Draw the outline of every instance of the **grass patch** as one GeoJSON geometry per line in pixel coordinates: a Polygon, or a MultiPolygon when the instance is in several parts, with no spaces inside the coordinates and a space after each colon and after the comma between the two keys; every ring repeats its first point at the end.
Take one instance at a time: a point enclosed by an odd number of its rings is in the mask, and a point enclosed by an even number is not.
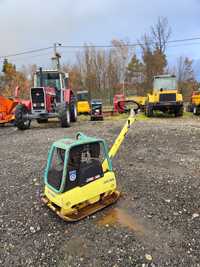
{"type": "MultiPolygon", "coordinates": [[[[129,114],[127,113],[123,113],[125,114],[120,114],[112,116],[105,117],[105,120],[113,120],[111,121],[115,120],[119,120],[124,119],[124,120],[128,118],[129,116],[129,114]]],[[[149,118],[143,113],[138,113],[140,114],[136,115],[136,120],[139,121],[148,120],[149,118]]]]}
{"type": "MultiPolygon", "coordinates": [[[[119,114],[111,116],[104,116],[104,121],[110,121],[125,120],[127,119],[129,115],[128,113],[123,113],[125,114],[119,114]]],[[[170,114],[164,113],[157,111],[153,111],[155,112],[153,117],[151,118],[175,118],[174,114],[170,114]]],[[[142,112],[136,116],[137,121],[143,121],[151,119],[149,118],[142,112]]],[[[90,116],[88,115],[79,115],[78,118],[79,121],[90,121],[90,116]]],[[[183,117],[176,117],[179,118],[192,118],[194,116],[193,113],[189,112],[184,112],[183,115],[183,117]]]]}
{"type": "Polygon", "coordinates": [[[112,120],[112,121],[116,120],[127,119],[128,118],[128,114],[124,113],[125,114],[119,114],[111,116],[106,116],[105,115],[104,120],[112,120]]]}
{"type": "Polygon", "coordinates": [[[78,115],[78,121],[90,121],[90,115],[78,115]]]}
{"type": "MultiPolygon", "coordinates": [[[[126,120],[129,116],[129,114],[127,113],[122,113],[124,114],[119,114],[111,116],[104,116],[104,121],[109,121],[126,120]]],[[[143,113],[139,113],[136,117],[137,120],[139,121],[148,120],[149,118],[143,113]]],[[[88,115],[79,115],[78,118],[79,121],[90,121],[90,116],[88,115]]]]}
{"type": "Polygon", "coordinates": [[[139,113],[137,116],[137,120],[142,121],[144,120],[148,120],[149,118],[143,113],[139,113]]]}
{"type": "Polygon", "coordinates": [[[184,118],[189,118],[193,117],[193,113],[191,112],[184,112],[183,115],[184,118]]]}

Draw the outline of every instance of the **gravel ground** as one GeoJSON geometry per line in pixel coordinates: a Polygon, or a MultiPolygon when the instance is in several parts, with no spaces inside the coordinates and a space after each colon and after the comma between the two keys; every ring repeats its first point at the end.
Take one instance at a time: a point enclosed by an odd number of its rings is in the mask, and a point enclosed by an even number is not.
{"type": "Polygon", "coordinates": [[[60,129],[56,123],[52,123],[42,126],[35,125],[29,130],[21,132],[11,127],[0,128],[0,205],[1,209],[0,218],[0,266],[75,266],[110,266],[114,267],[129,266],[200,266],[200,199],[199,195],[200,183],[199,175],[200,163],[200,119],[192,118],[155,118],[144,121],[137,121],[132,127],[118,154],[113,162],[116,172],[119,189],[124,193],[116,204],[103,210],[88,218],[74,224],[64,222],[42,204],[40,200],[40,195],[43,189],[43,173],[47,157],[47,151],[53,141],[66,135],[73,137],[78,130],[90,135],[104,137],[110,145],[119,132],[124,121],[84,122],[78,122],[68,129],[60,129]]]}

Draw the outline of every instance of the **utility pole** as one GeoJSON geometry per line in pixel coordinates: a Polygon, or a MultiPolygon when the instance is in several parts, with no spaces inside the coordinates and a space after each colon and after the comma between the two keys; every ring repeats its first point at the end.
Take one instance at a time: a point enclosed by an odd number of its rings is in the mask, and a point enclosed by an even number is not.
{"type": "Polygon", "coordinates": [[[54,50],[54,54],[52,58],[52,68],[55,70],[59,70],[60,68],[60,60],[61,56],[57,51],[57,47],[61,46],[61,43],[54,43],[54,47],[53,45],[54,50]]]}
{"type": "Polygon", "coordinates": [[[125,63],[126,57],[123,56],[123,64],[122,71],[123,75],[122,88],[124,96],[125,96],[125,72],[126,68],[125,67],[125,63]]]}

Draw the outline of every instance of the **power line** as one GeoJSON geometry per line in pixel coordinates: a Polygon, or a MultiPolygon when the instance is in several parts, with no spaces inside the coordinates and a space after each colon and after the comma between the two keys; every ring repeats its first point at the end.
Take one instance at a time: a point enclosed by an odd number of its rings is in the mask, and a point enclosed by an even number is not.
{"type": "MultiPolygon", "coordinates": [[[[47,52],[49,53],[45,53],[33,55],[28,55],[28,54],[23,57],[17,58],[18,59],[14,59],[14,62],[22,61],[27,59],[28,58],[30,59],[35,58],[47,56],[50,56],[51,58],[52,54],[51,52],[47,52]]],[[[58,52],[62,55],[63,54],[68,54],[73,53],[76,51],[71,51],[61,50],[61,53],[60,51],[58,52]]],[[[0,57],[0,63],[3,63],[3,58],[4,60],[3,56],[1,59],[0,57]]],[[[23,55],[24,55],[23,53],[22,57],[23,55]]]]}
{"type": "Polygon", "coordinates": [[[196,37],[192,38],[181,39],[173,40],[169,40],[168,43],[173,43],[180,42],[189,41],[200,40],[200,37],[196,37]]]}
{"type": "MultiPolygon", "coordinates": [[[[166,43],[172,43],[185,42],[189,41],[200,40],[200,37],[197,37],[193,38],[180,39],[174,40],[170,40],[166,43]]],[[[86,44],[87,47],[98,48],[108,48],[117,47],[117,45],[88,45],[86,44]]],[[[83,45],[63,45],[60,47],[67,48],[85,48],[85,46],[83,45]]],[[[129,47],[139,46],[141,45],[137,42],[138,43],[128,44],[121,44],[118,46],[122,47],[120,46],[129,47]]],[[[154,44],[157,42],[149,42],[149,44],[154,44]]]]}
{"type": "Polygon", "coordinates": [[[0,59],[5,58],[19,56],[27,54],[30,54],[39,52],[51,49],[54,47],[52,46],[44,48],[43,48],[31,50],[26,51],[13,54],[3,55],[5,56],[0,56],[0,59]]]}
{"type": "MultiPolygon", "coordinates": [[[[25,57],[21,57],[13,60],[13,62],[17,62],[26,60],[28,56],[29,59],[41,57],[47,56],[51,56],[51,54],[49,53],[44,53],[46,54],[42,53],[44,54],[30,55],[26,55],[25,57]]],[[[3,63],[3,59],[0,59],[0,63],[3,63]]]]}
{"type": "MultiPolygon", "coordinates": [[[[0,59],[19,56],[29,54],[31,54],[43,51],[52,49],[53,47],[54,46],[50,46],[48,47],[42,48],[30,50],[25,51],[12,54],[4,55],[5,56],[0,56],[0,59]]],[[[173,40],[170,40],[166,43],[176,43],[187,42],[191,41],[200,40],[200,37],[196,37],[192,38],[189,38],[173,40]]],[[[63,48],[68,49],[81,49],[85,48],[85,45],[62,45],[59,47],[63,48]]],[[[86,44],[87,47],[96,48],[113,48],[118,46],[116,45],[111,45],[113,44],[107,45],[88,45],[86,44]]],[[[141,45],[137,42],[138,43],[126,44],[120,44],[119,47],[134,47],[139,46],[141,45]]],[[[154,44],[157,42],[149,42],[149,44],[154,44]]],[[[184,45],[183,43],[182,45],[184,45]]]]}
{"type": "Polygon", "coordinates": [[[183,46],[197,45],[200,45],[200,42],[194,42],[196,43],[192,42],[194,43],[184,43],[175,45],[171,45],[166,48],[171,48],[183,46]]]}

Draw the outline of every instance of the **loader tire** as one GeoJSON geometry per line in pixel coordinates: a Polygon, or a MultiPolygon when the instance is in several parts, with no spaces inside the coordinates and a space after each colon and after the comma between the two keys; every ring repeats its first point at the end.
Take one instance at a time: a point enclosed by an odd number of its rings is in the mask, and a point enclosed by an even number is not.
{"type": "Polygon", "coordinates": [[[77,120],[77,106],[75,102],[73,103],[71,103],[70,108],[70,121],[72,122],[76,122],[77,120]]]}
{"type": "Polygon", "coordinates": [[[59,108],[59,115],[61,127],[66,128],[66,127],[70,127],[70,115],[69,104],[68,106],[65,102],[64,104],[61,104],[59,108]]]}
{"type": "Polygon", "coordinates": [[[146,107],[145,113],[147,117],[152,117],[153,115],[153,107],[147,104],[146,107]]]}
{"type": "Polygon", "coordinates": [[[200,113],[200,108],[196,106],[194,106],[193,109],[193,114],[195,115],[199,115],[200,113]]]}
{"type": "Polygon", "coordinates": [[[48,122],[48,118],[41,118],[37,119],[37,121],[39,124],[43,123],[47,123],[48,122]]]}
{"type": "Polygon", "coordinates": [[[174,115],[175,113],[175,117],[179,117],[183,116],[183,107],[178,108],[180,109],[175,110],[174,115]]]}
{"type": "Polygon", "coordinates": [[[193,114],[193,105],[191,104],[189,104],[187,108],[188,113],[189,112],[192,112],[193,114]]]}
{"type": "Polygon", "coordinates": [[[21,104],[20,104],[18,105],[17,106],[15,112],[15,123],[16,127],[20,130],[25,130],[30,128],[31,120],[30,120],[27,118],[24,117],[29,114],[27,107],[25,105],[21,104]]]}

